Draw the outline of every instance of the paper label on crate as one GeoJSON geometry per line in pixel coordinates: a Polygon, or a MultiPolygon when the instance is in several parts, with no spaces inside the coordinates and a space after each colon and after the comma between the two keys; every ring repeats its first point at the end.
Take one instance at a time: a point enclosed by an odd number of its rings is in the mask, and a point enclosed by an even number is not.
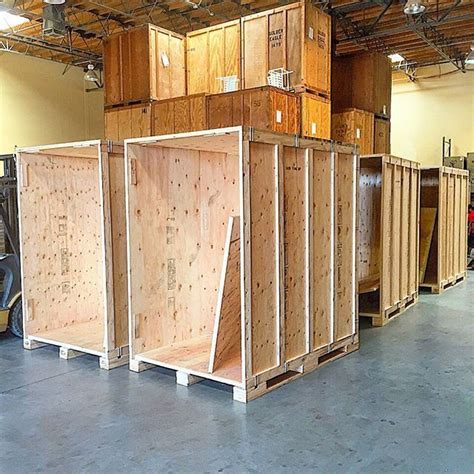
{"type": "Polygon", "coordinates": [[[165,52],[162,52],[161,55],[161,60],[164,67],[169,67],[170,63],[168,56],[165,52]]]}
{"type": "Polygon", "coordinates": [[[282,112],[279,110],[277,110],[276,113],[276,121],[277,123],[281,123],[282,121],[282,112]]]}
{"type": "Polygon", "coordinates": [[[312,41],[314,38],[314,29],[310,26],[308,30],[308,36],[312,41]]]}
{"type": "Polygon", "coordinates": [[[361,132],[360,128],[356,128],[356,138],[359,139],[361,138],[361,132]]]}
{"type": "Polygon", "coordinates": [[[386,115],[387,113],[387,106],[385,105],[383,105],[383,114],[386,115]]]}
{"type": "Polygon", "coordinates": [[[314,122],[312,122],[311,127],[311,134],[315,135],[316,133],[316,123],[314,122]]]}

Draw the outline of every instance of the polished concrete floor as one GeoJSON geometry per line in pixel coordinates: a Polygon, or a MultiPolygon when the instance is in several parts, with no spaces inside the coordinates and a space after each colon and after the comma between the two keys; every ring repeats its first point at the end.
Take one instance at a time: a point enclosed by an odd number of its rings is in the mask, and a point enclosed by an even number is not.
{"type": "Polygon", "coordinates": [[[137,374],[124,367],[109,371],[99,370],[97,358],[86,356],[69,361],[59,360],[56,348],[48,347],[29,352],[22,349],[21,341],[12,337],[0,337],[0,473],[53,472],[266,472],[385,473],[389,472],[472,473],[474,464],[474,378],[473,374],[474,342],[474,275],[469,281],[438,296],[424,294],[417,305],[384,328],[373,329],[364,324],[361,334],[361,349],[246,405],[234,401],[224,386],[205,382],[186,388],[175,384],[174,373],[156,369],[137,374]]]}

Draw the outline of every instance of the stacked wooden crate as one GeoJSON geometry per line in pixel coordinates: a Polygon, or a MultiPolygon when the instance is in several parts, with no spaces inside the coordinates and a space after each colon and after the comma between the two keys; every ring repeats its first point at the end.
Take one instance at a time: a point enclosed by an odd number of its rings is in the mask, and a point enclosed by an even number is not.
{"type": "Polygon", "coordinates": [[[186,93],[185,65],[185,37],[150,24],[107,37],[104,43],[104,52],[105,135],[107,139],[120,140],[136,136],[146,136],[151,134],[151,102],[158,100],[181,96],[186,93]]]}
{"type": "Polygon", "coordinates": [[[332,62],[332,89],[333,95],[332,138],[336,140],[355,143],[360,146],[361,155],[368,154],[390,153],[391,80],[391,59],[381,54],[372,52],[349,56],[334,58],[332,62]]]}
{"type": "Polygon", "coordinates": [[[232,125],[248,125],[271,131],[281,131],[307,137],[331,139],[330,69],[331,51],[330,45],[331,29],[330,17],[308,2],[301,2],[188,33],[185,38],[150,25],[106,39],[104,50],[106,102],[106,139],[120,139],[189,131],[232,125]],[[289,81],[286,88],[271,88],[267,76],[271,69],[290,70],[289,81]],[[165,42],[168,37],[168,53],[164,53],[160,45],[165,42]],[[169,77],[176,77],[177,84],[169,83],[169,77]],[[135,67],[132,81],[131,63],[135,67]],[[186,61],[182,59],[185,48],[186,61]],[[184,62],[186,67],[184,82],[184,62]]]}

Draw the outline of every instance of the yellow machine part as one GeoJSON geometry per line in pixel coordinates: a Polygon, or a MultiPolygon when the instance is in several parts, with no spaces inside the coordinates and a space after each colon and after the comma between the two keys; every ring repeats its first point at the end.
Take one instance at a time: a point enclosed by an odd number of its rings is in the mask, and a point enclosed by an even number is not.
{"type": "Polygon", "coordinates": [[[21,297],[21,292],[18,293],[12,297],[8,304],[7,308],[0,309],[0,332],[4,332],[7,330],[8,326],[9,318],[9,314],[10,310],[19,297],[21,297]]]}

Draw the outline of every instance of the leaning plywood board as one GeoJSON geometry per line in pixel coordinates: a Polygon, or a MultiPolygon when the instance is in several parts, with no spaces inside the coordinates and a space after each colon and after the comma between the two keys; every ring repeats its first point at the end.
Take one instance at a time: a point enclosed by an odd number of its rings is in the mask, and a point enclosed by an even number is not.
{"type": "Polygon", "coordinates": [[[421,206],[437,209],[437,216],[423,280],[420,280],[420,287],[425,288],[435,293],[439,293],[466,279],[467,274],[466,267],[467,245],[467,215],[466,211],[469,199],[469,171],[446,167],[422,169],[421,192],[421,206]]]}
{"type": "Polygon", "coordinates": [[[60,346],[60,355],[65,358],[82,353],[90,353],[100,357],[100,366],[107,369],[127,363],[128,338],[126,286],[125,200],[123,146],[97,141],[18,149],[19,194],[21,238],[21,256],[24,315],[24,348],[32,349],[45,344],[60,346]]]}
{"type": "Polygon", "coordinates": [[[357,158],[352,147],[237,127],[127,141],[127,197],[131,342],[131,369],[138,371],[156,365],[176,369],[178,383],[190,384],[203,377],[232,385],[236,400],[248,401],[358,347],[358,330],[356,296],[356,260],[357,158]]]}
{"type": "Polygon", "coordinates": [[[428,261],[429,253],[431,247],[437,214],[437,208],[420,207],[420,281],[423,282],[428,261]]]}
{"type": "Polygon", "coordinates": [[[418,295],[418,220],[419,198],[419,163],[387,155],[361,156],[361,165],[359,189],[359,305],[360,315],[372,318],[372,325],[382,326],[416,302],[418,295]]]}

